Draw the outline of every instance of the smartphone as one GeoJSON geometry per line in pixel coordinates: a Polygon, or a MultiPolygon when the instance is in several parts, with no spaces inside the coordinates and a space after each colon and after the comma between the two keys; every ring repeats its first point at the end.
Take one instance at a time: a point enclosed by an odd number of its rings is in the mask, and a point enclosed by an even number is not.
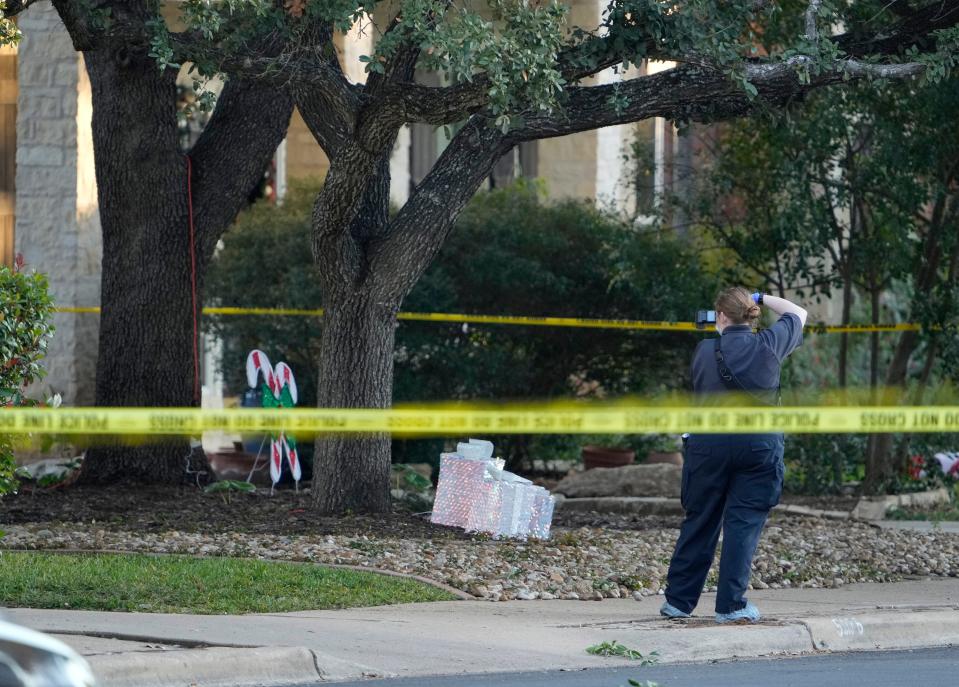
{"type": "Polygon", "coordinates": [[[696,316],[695,324],[698,329],[705,329],[716,325],[716,311],[710,310],[698,310],[696,316]]]}

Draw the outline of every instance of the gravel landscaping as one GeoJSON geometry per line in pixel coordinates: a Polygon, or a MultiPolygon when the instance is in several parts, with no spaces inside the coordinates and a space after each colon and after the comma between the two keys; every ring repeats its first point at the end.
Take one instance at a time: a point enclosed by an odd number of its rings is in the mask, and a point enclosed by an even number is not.
{"type": "MultiPolygon", "coordinates": [[[[101,512],[102,519],[88,517],[97,507],[77,496],[22,496],[0,502],[0,526],[5,532],[0,547],[11,549],[58,549],[109,550],[261,558],[371,567],[428,577],[489,600],[553,598],[595,600],[660,593],[677,532],[679,518],[559,514],[551,541],[498,541],[428,524],[422,517],[399,513],[384,518],[316,518],[285,494],[269,499],[237,496],[229,504],[193,491],[144,495],[125,510],[119,493],[101,512]],[[147,511],[163,504],[169,510],[147,511]]],[[[860,522],[774,515],[763,537],[755,564],[754,587],[832,587],[855,582],[893,581],[908,576],[959,576],[959,535],[938,532],[888,531],[860,522]]],[[[715,582],[715,569],[707,584],[715,582]]]]}

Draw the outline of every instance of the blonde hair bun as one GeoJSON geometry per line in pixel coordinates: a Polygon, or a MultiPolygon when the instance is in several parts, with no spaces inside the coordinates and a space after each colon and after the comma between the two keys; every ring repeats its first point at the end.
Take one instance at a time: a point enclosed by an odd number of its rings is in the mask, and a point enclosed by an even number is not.
{"type": "Polygon", "coordinates": [[[734,324],[750,324],[760,317],[761,309],[753,300],[750,292],[739,286],[726,288],[718,294],[714,304],[714,309],[725,314],[734,324]]]}

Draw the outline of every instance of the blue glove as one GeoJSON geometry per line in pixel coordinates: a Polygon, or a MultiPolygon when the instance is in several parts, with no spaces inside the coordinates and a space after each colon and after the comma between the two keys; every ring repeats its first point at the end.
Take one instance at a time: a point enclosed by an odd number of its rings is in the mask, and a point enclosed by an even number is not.
{"type": "Polygon", "coordinates": [[[752,299],[756,305],[763,303],[762,302],[762,294],[757,292],[758,293],[755,293],[751,294],[752,299]]]}

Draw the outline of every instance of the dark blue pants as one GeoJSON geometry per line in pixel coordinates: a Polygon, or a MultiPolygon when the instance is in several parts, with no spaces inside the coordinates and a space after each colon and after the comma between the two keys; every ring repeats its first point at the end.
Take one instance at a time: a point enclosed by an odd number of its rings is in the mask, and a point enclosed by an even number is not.
{"type": "Polygon", "coordinates": [[[681,500],[686,514],[668,572],[666,594],[667,601],[679,610],[689,613],[697,606],[714,555],[721,529],[723,537],[716,604],[716,613],[728,613],[744,608],[746,604],[745,593],[749,582],[752,560],[770,510],[778,503],[781,494],[784,474],[783,457],[783,439],[781,435],[694,435],[688,441],[683,469],[681,500]]]}

